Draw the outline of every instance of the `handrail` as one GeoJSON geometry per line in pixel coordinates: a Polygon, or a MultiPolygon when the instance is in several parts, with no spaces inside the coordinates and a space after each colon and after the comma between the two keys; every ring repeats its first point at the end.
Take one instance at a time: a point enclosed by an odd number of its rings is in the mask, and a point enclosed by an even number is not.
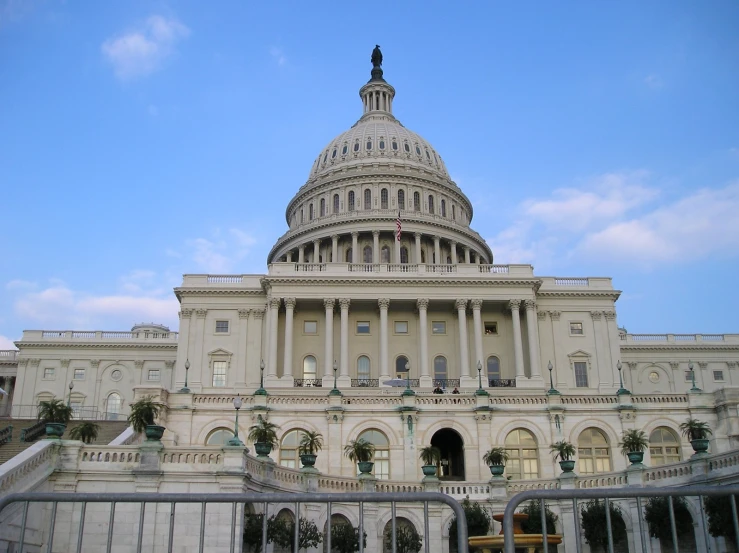
{"type": "Polygon", "coordinates": [[[9,424],[8,426],[0,430],[0,445],[2,445],[11,441],[12,441],[12,436],[13,426],[9,424]]]}
{"type": "Polygon", "coordinates": [[[46,424],[45,421],[39,421],[31,426],[21,431],[20,440],[22,442],[32,442],[45,433],[46,424]]]}

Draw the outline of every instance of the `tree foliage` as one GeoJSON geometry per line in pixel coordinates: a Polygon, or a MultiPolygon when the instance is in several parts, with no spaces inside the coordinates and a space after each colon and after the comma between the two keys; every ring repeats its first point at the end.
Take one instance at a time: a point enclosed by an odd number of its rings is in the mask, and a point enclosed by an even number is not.
{"type": "MultiPolygon", "coordinates": [[[[483,536],[488,534],[491,526],[491,516],[489,511],[476,502],[471,502],[468,495],[462,502],[462,507],[464,511],[468,529],[468,536],[483,536]]],[[[449,537],[455,544],[457,539],[457,521],[455,516],[450,523],[449,530],[449,537]]]]}
{"type": "MultiPolygon", "coordinates": [[[[359,529],[354,527],[350,523],[343,522],[331,526],[331,544],[332,550],[336,550],[340,553],[356,553],[359,549],[359,529]]],[[[366,548],[366,540],[367,534],[363,531],[363,548],[366,548]]]]}
{"type": "MultiPolygon", "coordinates": [[[[273,543],[280,547],[292,550],[294,543],[294,521],[288,517],[273,515],[267,519],[267,543],[273,543]]],[[[243,541],[245,548],[257,553],[261,553],[264,514],[245,514],[243,541]]],[[[322,542],[323,538],[314,521],[301,517],[299,524],[299,549],[315,548],[322,542]]]]}
{"type": "Polygon", "coordinates": [[[245,551],[249,550],[255,553],[260,553],[262,546],[262,532],[264,515],[247,513],[244,518],[243,543],[245,551]]]}
{"type": "MultiPolygon", "coordinates": [[[[587,502],[583,505],[581,513],[582,517],[582,527],[587,543],[591,545],[591,548],[600,548],[606,552],[608,547],[607,521],[606,516],[605,503],[596,499],[587,502]]],[[[616,505],[610,502],[610,508],[611,528],[614,545],[620,543],[626,539],[626,526],[622,516],[621,509],[616,505]]]]}
{"type": "MultiPolygon", "coordinates": [[[[422,540],[415,528],[410,524],[396,524],[396,553],[418,553],[422,546],[422,540]]],[[[384,535],[385,547],[388,550],[392,550],[392,528],[388,527],[384,535]]]]}
{"type": "MultiPolygon", "coordinates": [[[[708,530],[711,535],[715,537],[722,536],[731,541],[735,541],[735,535],[730,495],[722,496],[704,497],[704,505],[708,518],[708,530]]],[[[738,509],[739,507],[739,497],[735,496],[734,497],[738,509]]]]}
{"type": "Polygon", "coordinates": [[[90,421],[85,421],[72,428],[70,432],[70,438],[73,440],[79,440],[86,444],[90,444],[97,439],[99,430],[99,425],[90,421]]]}
{"type": "MultiPolygon", "coordinates": [[[[521,512],[526,514],[530,517],[520,525],[525,533],[530,534],[542,534],[541,515],[541,511],[540,502],[536,500],[532,500],[521,509],[521,512]]],[[[545,513],[547,530],[547,534],[556,534],[556,523],[559,517],[553,513],[545,503],[545,513]]]]}
{"type": "MultiPolygon", "coordinates": [[[[652,497],[647,500],[644,510],[644,517],[648,525],[650,536],[658,539],[662,541],[672,541],[671,526],[669,512],[669,501],[667,497],[652,497]]],[[[675,518],[676,531],[678,538],[692,530],[693,521],[687,506],[685,497],[673,497],[673,510],[675,518]]]]}

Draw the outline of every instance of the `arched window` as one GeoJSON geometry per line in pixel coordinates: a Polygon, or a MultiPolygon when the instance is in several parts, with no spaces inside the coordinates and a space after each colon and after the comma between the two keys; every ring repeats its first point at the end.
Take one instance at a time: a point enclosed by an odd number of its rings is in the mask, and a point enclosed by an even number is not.
{"type": "Polygon", "coordinates": [[[358,152],[360,148],[360,144],[358,139],[353,146],[353,151],[356,152],[358,152]]]}
{"type": "Polygon", "coordinates": [[[302,225],[304,222],[304,210],[305,209],[301,208],[300,213],[300,221],[302,225]]]}
{"type": "Polygon", "coordinates": [[[218,428],[210,433],[206,439],[206,445],[215,445],[222,446],[227,444],[227,443],[234,435],[232,430],[224,428],[218,428]]]}
{"type": "Polygon", "coordinates": [[[303,363],[303,379],[316,379],[316,369],[317,365],[315,356],[309,355],[304,358],[303,363]]]}
{"type": "Polygon", "coordinates": [[[398,205],[398,209],[403,210],[405,210],[405,194],[403,190],[399,190],[397,194],[398,205]]]}
{"type": "Polygon", "coordinates": [[[348,145],[345,143],[342,148],[342,155],[346,155],[348,151],[348,145]]]}
{"type": "Polygon", "coordinates": [[[299,445],[302,437],[305,433],[303,430],[297,429],[286,433],[283,437],[280,443],[279,460],[280,465],[290,468],[299,468],[298,462],[299,458],[299,445]]]}
{"type": "Polygon", "coordinates": [[[371,196],[372,196],[371,191],[370,189],[365,189],[364,194],[364,209],[367,210],[371,209],[372,205],[371,196]]]}
{"type": "Polygon", "coordinates": [[[410,146],[406,141],[404,144],[404,150],[408,153],[410,153],[410,146]]]}
{"type": "Polygon", "coordinates": [[[395,151],[399,150],[398,149],[398,144],[396,140],[394,138],[392,141],[392,149],[395,151]]]}
{"type": "Polygon", "coordinates": [[[452,205],[452,219],[455,220],[456,220],[456,207],[453,203],[452,205]]]}
{"type": "Polygon", "coordinates": [[[339,210],[339,204],[340,206],[339,200],[339,196],[338,194],[334,194],[333,201],[333,212],[338,214],[339,210]]]}
{"type": "Polygon", "coordinates": [[[364,247],[363,252],[363,262],[366,263],[372,263],[373,261],[373,254],[372,247],[368,245],[364,247]]]}
{"type": "Polygon", "coordinates": [[[387,245],[381,247],[381,263],[389,263],[390,261],[390,251],[387,245]]]}
{"type": "Polygon", "coordinates": [[[500,362],[498,357],[494,356],[490,356],[487,360],[487,370],[488,380],[489,386],[494,386],[501,377],[500,366],[500,362]]]}
{"type": "Polygon", "coordinates": [[[348,194],[348,210],[350,211],[354,211],[355,207],[355,195],[354,191],[350,191],[348,194]]]}
{"type": "Polygon", "coordinates": [[[409,262],[408,259],[408,248],[404,246],[400,248],[400,263],[406,264],[409,262]]]}
{"type": "Polygon", "coordinates": [[[447,359],[443,356],[437,356],[434,360],[434,380],[447,380],[447,359]]]}
{"type": "Polygon", "coordinates": [[[419,211],[421,210],[420,203],[420,193],[415,191],[413,196],[414,202],[414,211],[419,211]]]}
{"type": "Polygon", "coordinates": [[[351,263],[353,262],[352,255],[352,249],[351,247],[346,250],[345,260],[347,263],[351,263]]]}
{"type": "Polygon", "coordinates": [[[357,360],[357,379],[365,381],[369,380],[371,371],[371,365],[370,360],[368,356],[362,355],[357,360]]]}
{"type": "Polygon", "coordinates": [[[582,474],[593,474],[611,471],[610,454],[610,448],[605,434],[601,431],[595,428],[588,428],[581,433],[578,439],[578,452],[579,472],[582,474]]]}
{"type": "Polygon", "coordinates": [[[381,189],[381,208],[384,209],[388,209],[388,191],[386,188],[382,188],[384,189],[381,189]]]}
{"type": "Polygon", "coordinates": [[[408,359],[405,355],[401,355],[396,358],[395,362],[395,366],[396,376],[399,378],[407,378],[408,369],[406,367],[409,363],[408,359]]]}
{"type": "Polygon", "coordinates": [[[429,212],[430,214],[434,214],[434,197],[431,195],[429,195],[428,198],[428,202],[429,212]]]}
{"type": "Polygon", "coordinates": [[[372,142],[371,138],[368,138],[366,144],[366,148],[368,151],[372,150],[372,142]]]}
{"type": "Polygon", "coordinates": [[[324,197],[320,201],[320,217],[321,217],[325,216],[326,204],[324,197]]]}
{"type": "Polygon", "coordinates": [[[309,220],[313,220],[314,216],[314,208],[313,204],[310,204],[309,207],[309,220]]]}
{"type": "Polygon", "coordinates": [[[389,461],[389,443],[387,437],[379,430],[372,429],[362,432],[357,439],[363,439],[369,442],[375,446],[374,463],[373,473],[377,479],[389,479],[390,472],[389,461]]]}
{"type": "Polygon", "coordinates": [[[444,199],[442,199],[440,204],[441,210],[441,215],[442,217],[446,217],[446,203],[444,199]]]}
{"type": "Polygon", "coordinates": [[[539,477],[538,456],[537,442],[534,436],[528,431],[524,429],[515,429],[506,436],[505,443],[505,449],[509,456],[506,466],[505,471],[506,476],[515,479],[534,479],[539,477]]]}
{"type": "Polygon", "coordinates": [[[649,440],[650,462],[652,466],[662,465],[663,464],[680,462],[681,458],[680,453],[680,441],[677,435],[670,429],[666,427],[657,427],[650,435],[649,440]]]}
{"type": "Polygon", "coordinates": [[[336,157],[337,153],[337,148],[334,148],[332,151],[331,158],[334,159],[336,157]]]}
{"type": "Polygon", "coordinates": [[[106,418],[109,420],[117,420],[122,406],[122,398],[119,393],[114,392],[108,395],[106,403],[106,418]]]}

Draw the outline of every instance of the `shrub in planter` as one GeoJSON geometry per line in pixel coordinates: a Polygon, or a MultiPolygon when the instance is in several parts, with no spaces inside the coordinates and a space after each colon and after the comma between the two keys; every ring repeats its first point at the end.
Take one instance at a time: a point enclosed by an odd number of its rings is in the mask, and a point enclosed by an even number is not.
{"type": "MultiPolygon", "coordinates": [[[[671,526],[669,512],[669,501],[667,497],[652,497],[647,500],[644,510],[644,517],[648,525],[650,536],[658,539],[662,542],[672,542],[671,526]]],[[[673,497],[673,510],[675,518],[676,531],[678,538],[693,530],[693,523],[685,497],[673,497]]],[[[673,547],[663,548],[670,551],[673,547]]]]}
{"type": "MultiPolygon", "coordinates": [[[[589,501],[583,505],[581,512],[582,520],[582,529],[587,542],[591,547],[591,549],[599,548],[604,551],[608,551],[607,523],[605,507],[605,502],[596,499],[589,501]]],[[[627,535],[626,530],[626,526],[620,508],[613,503],[610,503],[610,512],[611,526],[614,545],[618,544],[625,540],[627,535]]]]}
{"type": "Polygon", "coordinates": [[[70,438],[73,440],[79,440],[86,444],[90,444],[97,439],[99,430],[99,425],[90,421],[84,421],[70,430],[70,438]]]}
{"type": "Polygon", "coordinates": [[[299,444],[299,454],[303,465],[307,467],[311,467],[315,464],[317,452],[322,449],[323,443],[323,438],[321,433],[316,431],[305,431],[303,434],[299,444]]]}
{"type": "Polygon", "coordinates": [[[561,441],[555,443],[550,446],[550,451],[554,453],[554,459],[560,458],[560,466],[564,472],[568,473],[573,471],[575,462],[572,458],[576,452],[575,446],[571,443],[562,439],[561,441]]]}
{"type": "MultiPolygon", "coordinates": [[[[462,502],[462,506],[468,526],[468,536],[482,536],[487,535],[491,527],[492,518],[488,510],[481,506],[479,503],[470,501],[468,495],[462,502]]],[[[455,516],[451,521],[449,527],[449,537],[452,542],[456,544],[457,536],[457,522],[455,516]]]]}
{"type": "Polygon", "coordinates": [[[696,453],[703,453],[707,451],[708,447],[708,438],[712,433],[708,423],[692,418],[688,418],[685,422],[680,425],[680,429],[685,437],[689,439],[693,448],[696,453]]]}
{"type": "Polygon", "coordinates": [[[145,396],[130,405],[130,413],[127,419],[133,430],[139,433],[146,433],[148,441],[155,441],[159,439],[163,433],[164,427],[155,424],[155,420],[165,405],[154,401],[153,396],[145,396]]]}
{"type": "Polygon", "coordinates": [[[505,449],[501,447],[494,447],[485,453],[482,458],[483,462],[488,465],[493,476],[502,476],[504,471],[505,463],[508,459],[509,455],[505,449]]]}
{"type": "Polygon", "coordinates": [[[349,460],[357,463],[360,471],[363,474],[367,474],[371,472],[373,463],[371,462],[375,452],[375,446],[363,438],[359,438],[358,440],[353,440],[344,447],[344,454],[349,460]]]}
{"type": "Polygon", "coordinates": [[[439,448],[435,446],[425,446],[419,451],[419,456],[423,464],[422,469],[424,476],[435,477],[437,473],[437,466],[441,458],[441,452],[439,448]]]}
{"type": "Polygon", "coordinates": [[[644,431],[636,429],[632,429],[623,431],[621,444],[622,449],[622,453],[628,457],[632,464],[641,463],[643,459],[643,453],[649,446],[648,437],[644,431]]]}
{"type": "MultiPolygon", "coordinates": [[[[409,524],[400,524],[396,526],[396,537],[395,544],[397,553],[418,553],[422,546],[422,540],[419,534],[413,526],[409,524]]],[[[387,550],[392,551],[392,529],[391,527],[386,530],[384,537],[384,543],[387,550]]]]}
{"type": "Polygon", "coordinates": [[[63,434],[67,424],[71,418],[73,413],[72,409],[60,399],[54,399],[46,401],[40,401],[38,408],[38,419],[46,424],[46,433],[48,437],[60,438],[63,434]]]}
{"type": "Polygon", "coordinates": [[[266,457],[278,443],[277,434],[279,426],[266,420],[259,414],[258,423],[250,427],[248,435],[248,440],[252,441],[255,445],[255,449],[258,453],[258,457],[266,457]]]}

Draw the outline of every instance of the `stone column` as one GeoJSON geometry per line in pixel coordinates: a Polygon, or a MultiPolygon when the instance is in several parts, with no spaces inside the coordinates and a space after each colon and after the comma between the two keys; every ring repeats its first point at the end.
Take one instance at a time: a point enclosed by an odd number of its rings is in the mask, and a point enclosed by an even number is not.
{"type": "Polygon", "coordinates": [[[238,309],[239,324],[238,347],[238,353],[236,365],[238,368],[236,382],[235,386],[242,389],[246,387],[248,381],[247,376],[248,367],[247,358],[247,344],[249,332],[249,321],[250,309],[238,309]]]}
{"type": "Polygon", "coordinates": [[[331,236],[332,242],[332,255],[331,260],[334,264],[335,263],[339,262],[338,255],[338,240],[339,236],[337,235],[333,235],[331,236]]]}
{"type": "Polygon", "coordinates": [[[516,299],[510,300],[508,306],[511,311],[513,326],[514,350],[514,360],[516,379],[525,377],[524,368],[521,331],[520,316],[519,310],[520,308],[521,300],[516,299]]]}
{"type": "Polygon", "coordinates": [[[538,326],[536,310],[536,304],[535,300],[525,300],[526,314],[526,319],[528,338],[530,366],[530,374],[531,378],[541,378],[538,332],[538,326]]]}
{"type": "Polygon", "coordinates": [[[203,350],[205,327],[205,321],[207,314],[207,309],[195,309],[196,319],[194,338],[192,353],[189,387],[196,391],[201,391],[203,384],[211,387],[212,384],[207,377],[207,371],[208,363],[203,350]]]}
{"type": "Polygon", "coordinates": [[[260,379],[260,363],[265,356],[265,352],[262,348],[263,326],[265,311],[263,308],[258,308],[252,311],[254,319],[253,330],[249,332],[247,343],[247,384],[258,387],[260,379]]]}
{"type": "Polygon", "coordinates": [[[269,312],[270,321],[269,338],[268,336],[269,349],[267,371],[268,376],[276,377],[277,373],[277,342],[279,310],[281,302],[281,298],[272,298],[269,300],[270,314],[269,312]]]}
{"type": "Polygon", "coordinates": [[[470,301],[473,311],[473,322],[475,345],[475,358],[473,362],[474,367],[476,370],[478,361],[482,364],[485,369],[485,363],[482,363],[484,357],[482,339],[483,333],[481,315],[481,308],[483,303],[483,299],[474,299],[470,301]]]}
{"type": "Polygon", "coordinates": [[[379,231],[372,231],[373,239],[373,263],[377,265],[380,261],[379,252],[379,231]]]}
{"type": "Polygon", "coordinates": [[[292,252],[290,251],[289,250],[286,254],[286,262],[292,262],[292,252]]]}
{"type": "Polygon", "coordinates": [[[305,262],[305,258],[304,254],[305,246],[301,244],[298,248],[298,263],[301,264],[305,262]]]}
{"type": "Polygon", "coordinates": [[[283,372],[283,377],[287,380],[293,380],[293,338],[294,310],[296,303],[296,298],[285,298],[286,315],[285,316],[285,336],[284,349],[283,372]]]}
{"type": "Polygon", "coordinates": [[[182,308],[179,313],[180,321],[180,327],[179,332],[180,342],[177,349],[177,359],[176,370],[175,389],[178,390],[184,386],[185,374],[185,363],[189,354],[190,331],[191,325],[191,318],[193,314],[193,309],[186,308],[182,308]]]}
{"type": "Polygon", "coordinates": [[[463,299],[457,299],[455,304],[458,314],[459,337],[460,357],[460,379],[469,377],[469,360],[468,349],[469,347],[467,333],[467,327],[466,312],[467,300],[463,299]]]}
{"type": "Polygon", "coordinates": [[[438,265],[442,264],[441,258],[440,245],[440,240],[438,236],[434,236],[434,244],[435,258],[434,263],[438,265]]]}
{"type": "Polygon", "coordinates": [[[452,264],[457,266],[458,262],[457,253],[456,247],[457,249],[457,244],[454,240],[450,242],[451,256],[452,264]]]}
{"type": "Polygon", "coordinates": [[[464,255],[465,263],[468,264],[470,263],[470,251],[469,247],[465,246],[464,249],[464,255]]]}
{"type": "Polygon", "coordinates": [[[400,253],[401,244],[399,240],[398,242],[396,235],[394,233],[394,258],[395,256],[394,262],[398,264],[402,263],[401,262],[400,253]]]}
{"type": "Polygon", "coordinates": [[[325,350],[324,371],[323,378],[332,377],[334,353],[333,349],[334,325],[334,310],[335,300],[332,298],[324,299],[325,315],[325,350]]]}
{"type": "Polygon", "coordinates": [[[382,298],[377,301],[380,308],[380,383],[391,378],[390,377],[388,366],[388,311],[390,300],[385,298],[382,298]]]}
{"type": "Polygon", "coordinates": [[[415,243],[415,264],[422,264],[421,247],[421,233],[414,233],[415,243]]]}
{"type": "Polygon", "coordinates": [[[429,299],[425,298],[421,298],[417,300],[417,307],[419,311],[420,362],[420,386],[424,387],[431,386],[432,380],[428,358],[428,345],[427,310],[429,303],[429,299]]]}
{"type": "Polygon", "coordinates": [[[361,258],[358,254],[358,232],[351,232],[352,242],[352,258],[351,263],[359,263],[361,258]]]}
{"type": "Polygon", "coordinates": [[[341,298],[339,301],[341,313],[340,340],[340,376],[348,378],[349,374],[348,360],[349,356],[348,352],[349,342],[348,333],[349,335],[349,314],[350,298],[341,298]]]}

